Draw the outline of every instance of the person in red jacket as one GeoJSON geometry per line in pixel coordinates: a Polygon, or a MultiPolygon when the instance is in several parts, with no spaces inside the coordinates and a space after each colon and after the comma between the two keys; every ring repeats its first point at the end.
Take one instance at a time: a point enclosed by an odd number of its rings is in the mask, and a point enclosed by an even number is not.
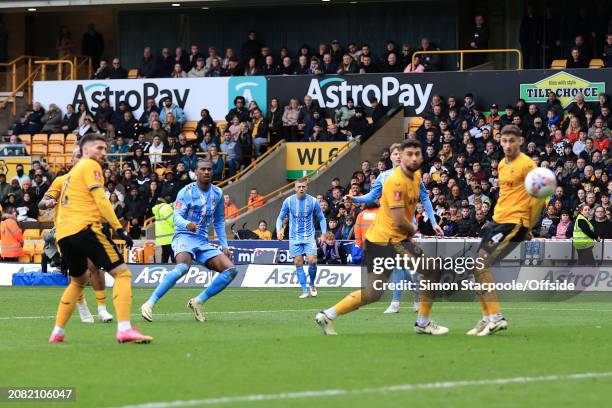
{"type": "Polygon", "coordinates": [[[1,218],[0,227],[0,250],[3,261],[10,262],[16,262],[20,256],[24,255],[23,246],[24,241],[22,231],[19,227],[15,215],[8,213],[4,213],[1,218]]]}

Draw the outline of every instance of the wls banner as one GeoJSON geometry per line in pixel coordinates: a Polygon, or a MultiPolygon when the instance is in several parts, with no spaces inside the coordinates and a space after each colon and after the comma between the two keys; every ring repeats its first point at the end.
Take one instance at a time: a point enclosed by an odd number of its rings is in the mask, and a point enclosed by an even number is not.
{"type": "Polygon", "coordinates": [[[367,108],[371,108],[370,97],[375,97],[382,106],[389,107],[404,107],[406,116],[424,115],[428,112],[432,96],[437,94],[446,99],[450,96],[455,96],[460,103],[466,93],[473,93],[477,103],[487,110],[492,102],[501,105],[514,104],[518,98],[523,98],[528,103],[535,103],[541,106],[546,102],[548,91],[555,92],[564,108],[575,100],[575,95],[579,92],[584,93],[586,101],[597,101],[599,95],[611,87],[612,76],[608,69],[573,69],[564,71],[548,70],[494,71],[380,74],[317,76],[287,76],[269,77],[268,94],[279,98],[282,105],[287,104],[293,96],[302,100],[307,94],[331,115],[346,103],[349,97],[353,98],[355,104],[367,108]]]}
{"type": "Polygon", "coordinates": [[[170,97],[185,113],[187,120],[196,121],[200,119],[202,109],[207,108],[214,120],[224,120],[225,116],[234,105],[234,97],[243,95],[248,103],[254,99],[264,112],[267,105],[267,82],[265,77],[222,77],[220,78],[177,78],[73,81],[34,81],[34,100],[39,102],[46,108],[53,102],[64,112],[67,104],[72,104],[76,109],[77,105],[85,104],[88,110],[94,113],[102,100],[107,99],[112,107],[116,108],[120,102],[127,102],[138,118],[141,114],[148,98],[154,98],[158,106],[166,99],[170,97]]]}
{"type": "Polygon", "coordinates": [[[295,180],[308,175],[318,168],[340,149],[347,142],[312,142],[310,143],[286,143],[286,177],[290,180],[295,180]]]}

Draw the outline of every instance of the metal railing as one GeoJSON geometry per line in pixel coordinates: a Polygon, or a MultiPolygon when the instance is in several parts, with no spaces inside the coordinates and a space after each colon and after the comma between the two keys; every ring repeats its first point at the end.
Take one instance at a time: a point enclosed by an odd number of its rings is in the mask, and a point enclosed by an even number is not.
{"type": "Polygon", "coordinates": [[[517,56],[517,69],[522,71],[522,54],[520,50],[516,49],[477,49],[479,50],[471,49],[466,50],[443,50],[421,51],[417,51],[413,54],[412,59],[412,65],[415,66],[415,60],[416,56],[420,55],[437,54],[459,54],[459,70],[462,71],[464,70],[464,54],[471,54],[494,53],[515,53],[517,56]]]}
{"type": "MultiPolygon", "coordinates": [[[[252,206],[253,206],[259,203],[268,201],[269,199],[283,194],[294,185],[293,181],[267,194],[258,200],[250,204],[244,206],[237,211],[236,217],[250,210],[252,206]]],[[[333,161],[342,153],[355,143],[359,143],[355,141],[349,141],[341,147],[335,152],[324,162],[304,178],[308,180],[330,165],[332,161],[333,161]]]]}
{"type": "Polygon", "coordinates": [[[42,68],[41,75],[41,80],[43,81],[47,80],[47,66],[55,66],[57,69],[57,80],[63,80],[64,65],[68,65],[70,70],[67,79],[72,80],[76,79],[76,69],[75,65],[73,61],[68,59],[59,59],[57,60],[43,60],[35,61],[35,64],[39,64],[42,68]]]}
{"type": "Polygon", "coordinates": [[[5,63],[0,63],[0,67],[7,67],[6,81],[9,85],[7,91],[12,93],[0,101],[0,108],[4,109],[9,102],[13,103],[11,111],[12,116],[16,116],[16,97],[18,93],[23,92],[28,105],[32,104],[32,85],[34,80],[41,71],[41,67],[34,67],[35,60],[44,60],[48,57],[24,55],[5,63]],[[23,79],[19,82],[20,73],[23,73],[23,79]]]}

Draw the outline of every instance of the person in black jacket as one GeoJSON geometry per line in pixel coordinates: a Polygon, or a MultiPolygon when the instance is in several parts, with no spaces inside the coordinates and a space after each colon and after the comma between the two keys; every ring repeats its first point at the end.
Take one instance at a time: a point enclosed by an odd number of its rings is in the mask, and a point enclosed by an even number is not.
{"type": "Polygon", "coordinates": [[[104,49],[104,40],[103,35],[95,30],[94,24],[90,24],[88,27],[88,31],[83,35],[82,44],[82,54],[86,56],[90,56],[92,60],[92,67],[97,67],[100,61],[100,57],[103,53],[104,49]]]}
{"type": "Polygon", "coordinates": [[[153,55],[151,47],[145,47],[139,69],[138,70],[138,74],[139,78],[155,78],[157,71],[157,64],[153,55]]]}
{"type": "MultiPolygon", "coordinates": [[[[470,35],[470,40],[469,47],[474,50],[482,50],[488,48],[488,43],[490,35],[489,27],[485,23],[484,18],[482,14],[476,14],[474,21],[475,24],[470,35]]],[[[486,54],[484,53],[476,53],[470,58],[472,62],[471,66],[474,66],[482,64],[485,62],[486,54]]]]}
{"type": "Polygon", "coordinates": [[[231,109],[225,117],[225,119],[229,124],[234,116],[238,117],[239,122],[249,122],[250,120],[249,112],[245,105],[246,101],[243,96],[238,96],[234,98],[234,105],[235,107],[231,109]]]}
{"type": "Polygon", "coordinates": [[[243,43],[240,50],[240,60],[242,65],[246,65],[246,62],[251,58],[258,58],[261,50],[261,45],[257,38],[257,34],[255,30],[250,30],[248,34],[248,40],[243,43]]]}
{"type": "Polygon", "coordinates": [[[115,129],[117,134],[130,139],[134,140],[140,135],[141,131],[141,126],[139,122],[134,118],[132,113],[130,110],[126,110],[123,114],[123,120],[119,122],[115,129]]]}
{"type": "Polygon", "coordinates": [[[169,48],[163,48],[161,53],[161,57],[158,62],[157,73],[158,78],[169,78],[174,68],[174,57],[171,53],[169,48]]]}
{"type": "Polygon", "coordinates": [[[324,244],[319,247],[317,256],[320,263],[325,264],[346,264],[346,252],[341,244],[337,241],[336,241],[334,233],[329,230],[325,235],[325,240],[324,244]]]}
{"type": "Polygon", "coordinates": [[[357,107],[355,110],[355,115],[349,119],[347,128],[349,135],[355,138],[359,138],[363,139],[369,135],[370,131],[370,125],[365,115],[365,111],[363,107],[357,107]]]}
{"type": "Polygon", "coordinates": [[[127,70],[122,67],[119,58],[114,58],[112,62],[112,67],[110,68],[108,78],[111,79],[126,79],[128,75],[128,74],[127,70]]]}
{"type": "Polygon", "coordinates": [[[266,115],[266,122],[268,127],[271,145],[274,145],[279,142],[282,138],[282,121],[283,111],[280,107],[278,98],[272,98],[270,101],[270,105],[266,115]]]}
{"type": "Polygon", "coordinates": [[[384,106],[379,103],[377,98],[373,95],[369,96],[369,101],[371,105],[372,111],[371,118],[372,116],[373,125],[377,125],[378,122],[385,117],[389,110],[388,108],[384,106]]]}
{"type": "Polygon", "coordinates": [[[541,67],[541,56],[543,36],[543,23],[542,18],[536,15],[533,4],[527,4],[527,11],[521,22],[519,33],[519,42],[520,42],[523,55],[524,67],[526,69],[536,69],[541,67]]]}
{"type": "Polygon", "coordinates": [[[154,98],[151,97],[147,99],[146,106],[138,121],[139,121],[140,125],[144,127],[148,126],[150,114],[153,112],[157,112],[159,114],[160,110],[157,106],[154,98]]]}
{"type": "Polygon", "coordinates": [[[470,236],[470,232],[472,231],[472,220],[470,214],[470,209],[466,207],[461,209],[461,218],[458,223],[457,230],[457,236],[462,237],[466,237],[470,236]]]}
{"type": "Polygon", "coordinates": [[[612,222],[606,216],[605,210],[603,206],[596,206],[594,213],[594,217],[592,222],[596,236],[600,239],[612,239],[612,222]]]}
{"type": "Polygon", "coordinates": [[[68,104],[66,108],[66,113],[62,119],[60,126],[61,131],[65,133],[69,133],[75,130],[78,126],[78,115],[74,112],[74,108],[72,104],[68,104]]]}
{"type": "Polygon", "coordinates": [[[131,188],[128,195],[125,199],[125,218],[130,222],[131,226],[130,235],[134,238],[140,238],[141,227],[144,222],[144,217],[146,209],[146,200],[141,197],[140,190],[137,188],[131,188]]]}
{"type": "Polygon", "coordinates": [[[108,60],[104,59],[100,59],[98,64],[99,64],[97,69],[96,70],[93,75],[93,79],[105,79],[109,78],[110,73],[110,69],[108,65],[108,60]]]}
{"type": "Polygon", "coordinates": [[[588,68],[588,63],[589,63],[581,54],[579,49],[575,47],[571,49],[570,55],[567,59],[566,68],[588,68]]]}

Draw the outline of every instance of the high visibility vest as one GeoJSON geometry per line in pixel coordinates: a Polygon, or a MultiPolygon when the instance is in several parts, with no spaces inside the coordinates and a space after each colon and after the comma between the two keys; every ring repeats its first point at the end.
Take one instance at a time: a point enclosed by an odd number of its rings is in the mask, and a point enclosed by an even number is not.
{"type": "Polygon", "coordinates": [[[591,238],[586,234],[582,230],[578,225],[581,219],[586,221],[592,231],[594,230],[593,226],[589,220],[581,214],[579,214],[576,219],[574,226],[572,242],[576,249],[585,249],[593,247],[595,244],[595,240],[591,238]]]}
{"type": "Polygon", "coordinates": [[[23,237],[22,232],[15,219],[8,218],[0,223],[0,252],[2,257],[9,258],[15,258],[24,254],[23,247],[23,237]]]}
{"type": "Polygon", "coordinates": [[[171,244],[174,233],[173,210],[173,205],[166,203],[162,203],[154,206],[152,209],[155,219],[155,242],[156,246],[167,245],[171,244]]]}
{"type": "Polygon", "coordinates": [[[372,209],[367,209],[360,212],[355,222],[354,233],[355,240],[355,244],[361,248],[363,248],[363,241],[366,233],[369,228],[373,223],[376,217],[377,213],[379,209],[377,207],[372,209]]]}

